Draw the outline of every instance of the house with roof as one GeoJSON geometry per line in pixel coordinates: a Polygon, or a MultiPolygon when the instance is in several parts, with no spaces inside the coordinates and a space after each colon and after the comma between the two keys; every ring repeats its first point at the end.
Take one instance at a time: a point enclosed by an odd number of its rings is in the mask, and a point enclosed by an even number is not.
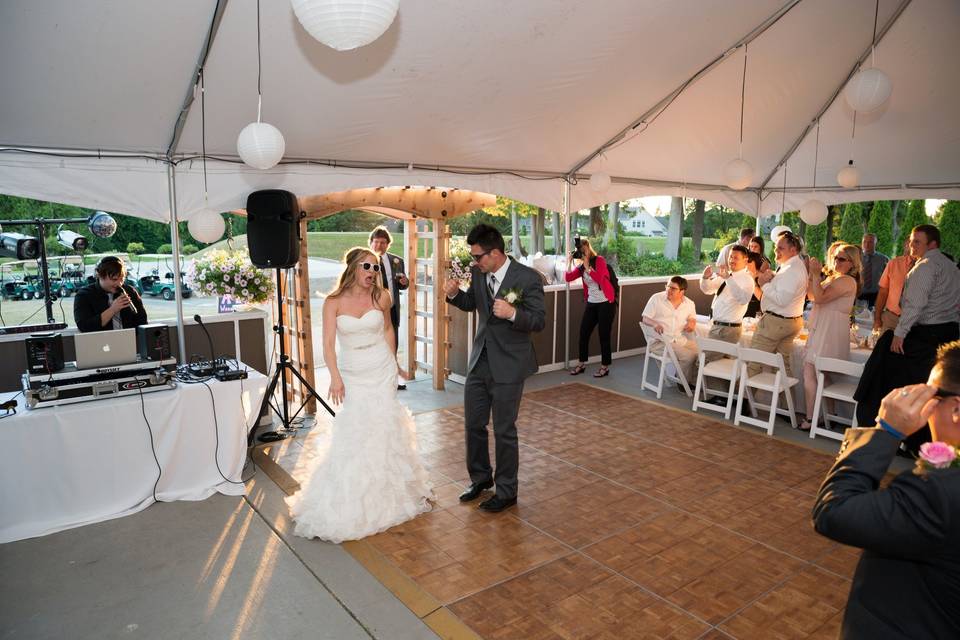
{"type": "Polygon", "coordinates": [[[638,233],[644,236],[655,236],[659,237],[667,235],[667,228],[651,213],[641,205],[623,207],[620,212],[619,221],[627,233],[638,233]]]}

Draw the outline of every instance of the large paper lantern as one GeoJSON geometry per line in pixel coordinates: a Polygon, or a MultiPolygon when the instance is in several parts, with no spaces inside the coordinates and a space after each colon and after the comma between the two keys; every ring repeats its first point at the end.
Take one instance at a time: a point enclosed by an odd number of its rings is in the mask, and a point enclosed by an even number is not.
{"type": "Polygon", "coordinates": [[[282,158],[285,151],[285,141],[283,136],[277,128],[267,123],[259,122],[249,123],[240,133],[237,142],[238,154],[245,164],[258,169],[265,170],[274,167],[282,158]]]}
{"type": "Polygon", "coordinates": [[[825,204],[821,201],[817,199],[810,199],[801,206],[799,213],[800,218],[808,225],[818,225],[824,222],[827,218],[828,214],[828,210],[825,204]]]}
{"type": "Polygon", "coordinates": [[[859,72],[850,79],[844,90],[844,95],[850,107],[859,112],[868,112],[877,109],[888,100],[892,92],[892,84],[889,78],[881,69],[871,68],[859,72]]]}
{"type": "Polygon", "coordinates": [[[591,175],[589,182],[592,189],[597,192],[601,193],[606,191],[612,185],[612,180],[609,174],[601,170],[591,175]]]}
{"type": "Polygon", "coordinates": [[[200,242],[208,244],[218,241],[223,235],[225,230],[225,223],[222,215],[208,210],[204,210],[190,218],[187,224],[188,230],[191,236],[200,242]]]}
{"type": "Polygon", "coordinates": [[[394,20],[399,8],[399,0],[291,0],[291,5],[297,18],[306,31],[319,42],[339,51],[346,51],[358,48],[374,42],[388,29],[394,20]]]}
{"type": "Polygon", "coordinates": [[[731,161],[725,166],[723,172],[725,184],[730,188],[736,190],[742,190],[746,188],[751,184],[753,176],[753,170],[751,164],[739,158],[731,161]]]}
{"type": "Polygon", "coordinates": [[[770,234],[771,241],[775,244],[782,233],[791,231],[790,227],[783,225],[776,225],[771,231],[771,236],[770,234]]]}
{"type": "Polygon", "coordinates": [[[837,181],[842,187],[850,189],[858,187],[860,183],[861,175],[858,169],[854,166],[851,160],[851,164],[841,169],[837,175],[837,181]]]}

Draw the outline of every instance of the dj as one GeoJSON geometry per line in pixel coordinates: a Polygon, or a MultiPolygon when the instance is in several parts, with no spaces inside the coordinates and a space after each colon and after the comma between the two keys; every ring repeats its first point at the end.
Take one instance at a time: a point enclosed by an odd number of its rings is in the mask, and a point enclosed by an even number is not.
{"type": "Polygon", "coordinates": [[[74,316],[77,328],[82,332],[90,332],[116,329],[133,328],[148,323],[147,315],[140,296],[133,287],[123,285],[126,274],[126,267],[122,260],[115,256],[105,256],[98,261],[95,268],[97,281],[82,288],[77,292],[74,303],[74,316]]]}

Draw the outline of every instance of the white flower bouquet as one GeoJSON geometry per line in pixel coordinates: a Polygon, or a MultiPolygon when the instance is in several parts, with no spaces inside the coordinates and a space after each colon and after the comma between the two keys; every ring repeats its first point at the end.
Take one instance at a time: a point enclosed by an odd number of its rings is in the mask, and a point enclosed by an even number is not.
{"type": "Polygon", "coordinates": [[[229,297],[233,302],[255,304],[260,304],[269,300],[275,290],[275,283],[267,273],[253,266],[250,261],[248,252],[244,250],[231,252],[216,249],[193,261],[187,269],[186,277],[191,286],[201,295],[212,295],[229,297]]]}

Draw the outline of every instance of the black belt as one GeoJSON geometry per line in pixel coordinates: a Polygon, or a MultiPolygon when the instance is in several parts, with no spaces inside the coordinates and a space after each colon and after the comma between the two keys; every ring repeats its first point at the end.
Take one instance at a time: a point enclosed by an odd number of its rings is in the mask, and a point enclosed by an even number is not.
{"type": "Polygon", "coordinates": [[[741,327],[743,323],[732,323],[715,320],[713,320],[713,324],[726,327],[741,327]]]}
{"type": "Polygon", "coordinates": [[[797,319],[803,317],[801,316],[788,317],[769,311],[765,311],[764,313],[772,316],[787,320],[792,320],[797,319]]]}

